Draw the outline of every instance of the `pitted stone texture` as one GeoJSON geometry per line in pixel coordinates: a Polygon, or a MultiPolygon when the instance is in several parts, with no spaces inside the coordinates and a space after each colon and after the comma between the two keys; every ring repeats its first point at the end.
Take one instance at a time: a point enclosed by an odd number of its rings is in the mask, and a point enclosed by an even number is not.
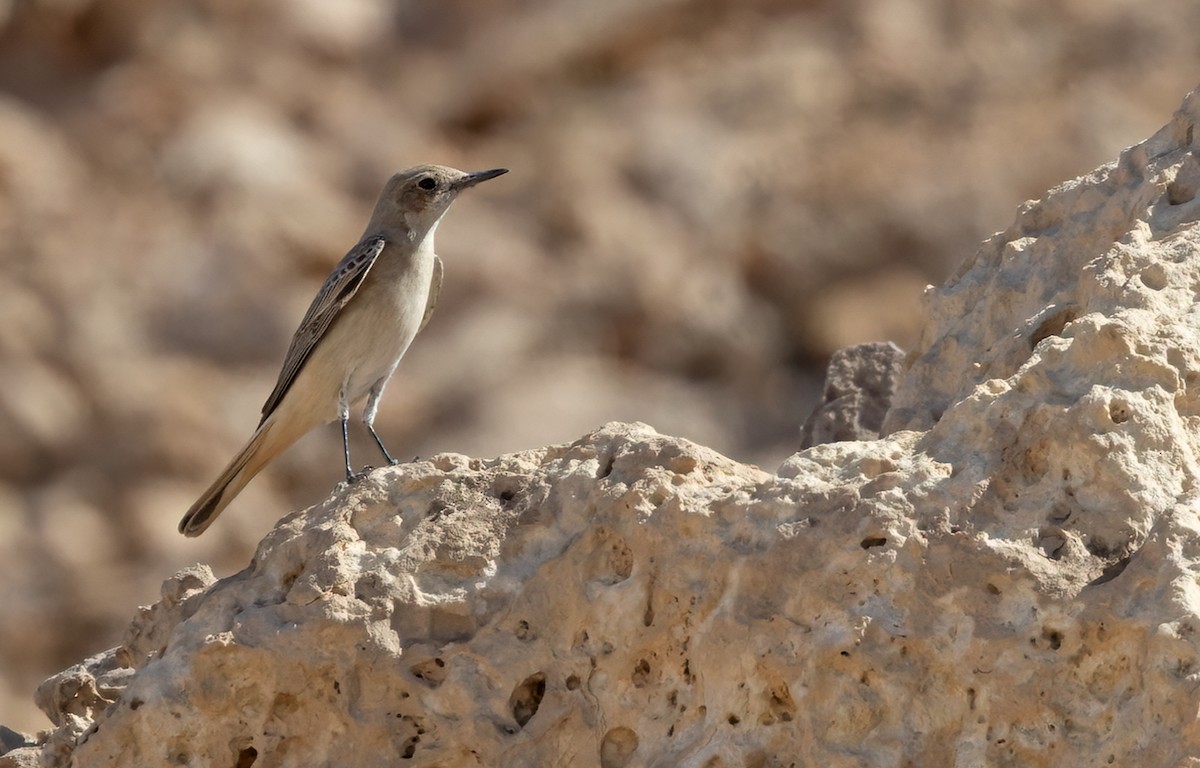
{"type": "MultiPolygon", "coordinates": [[[[926,289],[928,321],[884,425],[884,433],[901,429],[930,429],[954,405],[979,395],[991,400],[1000,394],[987,391],[997,379],[1038,388],[1034,395],[1074,403],[1100,382],[1111,389],[1141,393],[1155,387],[1182,396],[1180,414],[1192,418],[1197,410],[1194,381],[1185,381],[1185,374],[1196,371],[1198,314],[1195,299],[1200,276],[1200,236],[1194,224],[1200,217],[1200,144],[1194,143],[1200,100],[1194,91],[1167,125],[1147,140],[1122,152],[1119,160],[1051,190],[1044,199],[1023,203],[1012,226],[991,238],[942,287],[926,289]]],[[[1121,414],[1119,404],[1112,415],[1119,421],[1133,414],[1121,414]]]]}
{"type": "Polygon", "coordinates": [[[828,365],[822,401],[812,412],[801,429],[801,449],[828,442],[877,439],[887,411],[890,406],[896,384],[903,370],[904,352],[892,342],[873,342],[848,347],[835,352],[828,365]]]}
{"type": "MultiPolygon", "coordinates": [[[[109,707],[90,710],[96,729],[75,750],[46,755],[50,763],[88,765],[378,765],[382,754],[415,766],[479,765],[680,766],[787,765],[797,759],[830,766],[946,764],[1050,766],[1108,764],[1175,765],[1200,749],[1195,722],[1199,603],[1195,598],[1200,506],[1189,495],[1155,514],[1152,529],[1119,569],[1106,571],[1107,555],[1052,556],[1032,531],[1017,532],[994,515],[973,522],[961,512],[979,492],[972,474],[929,455],[930,435],[906,430],[881,440],[824,444],[790,458],[775,477],[641,425],[610,424],[576,443],[484,461],[453,455],[379,471],[322,505],[287,518],[263,541],[250,568],[185,598],[188,609],[143,612],[141,637],[168,635],[165,647],[147,652],[109,707]]],[[[1123,515],[1116,503],[1087,513],[1094,521],[1123,515]]]]}
{"type": "Polygon", "coordinates": [[[1011,228],[989,239],[946,285],[927,292],[930,320],[886,419],[883,433],[900,429],[928,430],[921,446],[930,456],[952,464],[962,480],[972,479],[978,490],[968,503],[947,509],[949,523],[968,529],[986,529],[1006,539],[1030,538],[1055,566],[1037,569],[1044,587],[1070,591],[1118,573],[1179,508],[1191,508],[1200,444],[1200,313],[1196,302],[1200,276],[1200,201],[1197,197],[1196,123],[1200,118],[1200,97],[1190,93],[1170,123],[1145,142],[1125,150],[1118,161],[1052,190],[1045,199],[1024,204],[1011,228]]]}

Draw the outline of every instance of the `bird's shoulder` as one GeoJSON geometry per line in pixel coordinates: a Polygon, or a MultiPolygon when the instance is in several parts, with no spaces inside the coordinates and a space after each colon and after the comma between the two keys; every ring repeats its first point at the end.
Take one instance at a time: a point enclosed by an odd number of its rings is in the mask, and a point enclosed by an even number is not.
{"type": "Polygon", "coordinates": [[[357,291],[390,240],[384,235],[375,235],[362,238],[336,265],[314,298],[293,336],[275,387],[263,406],[262,413],[263,422],[278,407],[315,348],[338,315],[357,291]]]}

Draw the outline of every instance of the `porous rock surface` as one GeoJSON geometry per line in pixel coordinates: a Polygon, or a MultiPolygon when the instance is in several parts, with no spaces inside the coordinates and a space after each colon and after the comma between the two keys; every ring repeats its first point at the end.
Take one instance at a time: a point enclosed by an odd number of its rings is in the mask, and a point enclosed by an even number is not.
{"type": "Polygon", "coordinates": [[[893,342],[873,342],[846,347],[835,352],[828,365],[822,399],[802,426],[800,447],[804,449],[821,443],[878,438],[884,418],[892,401],[896,384],[904,369],[904,352],[893,342]]]}
{"type": "Polygon", "coordinates": [[[1200,761],[1200,499],[1195,486],[1200,405],[1200,231],[1200,162],[1193,147],[1200,100],[1194,93],[1163,131],[1104,167],[1022,207],[1012,227],[993,238],[945,286],[927,293],[929,323],[878,439],[817,445],[787,459],[774,475],[641,425],[610,424],[576,442],[486,461],[450,454],[376,472],[318,506],[282,520],[244,571],[219,582],[200,567],[166,582],[163,601],[136,618],[126,645],[48,681],[38,696],[58,726],[38,748],[17,749],[8,758],[80,765],[745,766],[1186,766],[1200,761]]]}

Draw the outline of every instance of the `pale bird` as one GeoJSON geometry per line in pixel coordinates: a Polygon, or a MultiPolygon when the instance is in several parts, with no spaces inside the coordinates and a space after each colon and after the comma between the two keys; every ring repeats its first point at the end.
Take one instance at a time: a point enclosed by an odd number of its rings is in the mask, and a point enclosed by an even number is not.
{"type": "Polygon", "coordinates": [[[292,339],[275,387],[263,406],[261,423],[245,446],[182,518],[178,530],[189,537],[201,534],[240,491],[270,461],[314,427],[340,418],[347,480],[352,481],[347,426],[351,406],[366,398],[362,419],[388,464],[396,463],[372,426],[384,388],[417,333],[425,327],[436,305],[442,282],[443,264],[434,251],[434,231],[457,195],[470,187],[508,172],[503,168],[470,173],[439,165],[420,165],[392,175],[382,191],[362,237],[333,270],[317,294],[292,339]]]}

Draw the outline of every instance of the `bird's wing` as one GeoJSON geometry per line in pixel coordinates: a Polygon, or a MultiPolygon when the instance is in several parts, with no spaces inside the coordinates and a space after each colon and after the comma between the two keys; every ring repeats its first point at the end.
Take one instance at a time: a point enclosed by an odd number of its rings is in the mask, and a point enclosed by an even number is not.
{"type": "Polygon", "coordinates": [[[440,295],[443,279],[444,269],[442,260],[435,255],[432,276],[427,301],[422,320],[418,329],[418,334],[427,325],[432,315],[440,295]]]}
{"type": "Polygon", "coordinates": [[[263,406],[261,425],[278,406],[296,379],[314,349],[338,315],[354,295],[387,243],[384,237],[373,237],[360,242],[338,263],[317,294],[293,336],[275,387],[263,406]]]}

